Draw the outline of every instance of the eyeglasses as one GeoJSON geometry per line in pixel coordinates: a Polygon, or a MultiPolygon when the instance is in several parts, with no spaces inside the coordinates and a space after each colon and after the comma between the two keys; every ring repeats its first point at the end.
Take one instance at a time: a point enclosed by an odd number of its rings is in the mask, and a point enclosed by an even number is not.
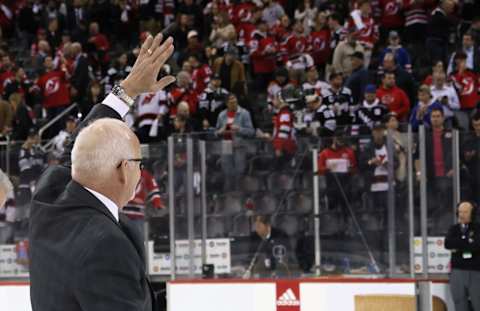
{"type": "MultiPolygon", "coordinates": [[[[124,161],[131,162],[137,162],[139,163],[139,167],[142,171],[143,170],[145,165],[144,166],[143,159],[141,158],[129,158],[131,159],[127,159],[124,161]]],[[[122,163],[122,161],[118,164],[117,168],[120,168],[122,163]]]]}

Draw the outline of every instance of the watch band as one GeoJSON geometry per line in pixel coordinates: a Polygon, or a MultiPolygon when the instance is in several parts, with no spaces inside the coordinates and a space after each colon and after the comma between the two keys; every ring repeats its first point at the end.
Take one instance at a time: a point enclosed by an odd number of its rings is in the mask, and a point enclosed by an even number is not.
{"type": "Polygon", "coordinates": [[[134,105],[135,99],[126,94],[126,93],[122,86],[121,86],[117,84],[112,89],[112,94],[119,98],[121,100],[130,107],[131,107],[134,105]]]}

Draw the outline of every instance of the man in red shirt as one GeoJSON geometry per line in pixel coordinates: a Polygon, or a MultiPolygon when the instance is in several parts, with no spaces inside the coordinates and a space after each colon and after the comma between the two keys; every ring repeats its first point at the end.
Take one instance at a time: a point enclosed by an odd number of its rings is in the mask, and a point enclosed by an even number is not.
{"type": "Polygon", "coordinates": [[[476,106],[480,98],[478,93],[479,89],[479,77],[476,73],[469,69],[466,64],[467,60],[467,55],[462,51],[460,51],[455,54],[456,71],[452,73],[451,78],[459,95],[461,110],[456,112],[455,113],[458,121],[461,127],[466,130],[470,129],[469,124],[469,116],[476,106]]]}
{"type": "MultiPolygon", "coordinates": [[[[65,109],[70,103],[70,96],[68,84],[68,72],[65,64],[61,65],[61,70],[56,69],[54,66],[53,60],[51,56],[47,56],[44,61],[44,67],[45,73],[39,77],[36,83],[36,87],[40,92],[42,99],[42,106],[47,110],[47,118],[51,120],[65,109]]],[[[57,126],[52,126],[52,130],[46,135],[49,137],[54,135],[61,129],[57,126]]],[[[61,124],[61,122],[57,122],[57,124],[61,124]]]]}
{"type": "Polygon", "coordinates": [[[272,77],[272,75],[276,68],[276,58],[278,50],[277,43],[274,38],[268,34],[268,28],[266,22],[261,19],[257,23],[257,29],[252,34],[252,38],[249,43],[250,51],[250,58],[253,68],[253,72],[255,76],[255,85],[258,91],[264,91],[272,77]]]}
{"type": "Polygon", "coordinates": [[[191,77],[189,73],[185,71],[182,71],[177,74],[176,88],[175,86],[169,93],[170,111],[170,116],[173,120],[177,113],[177,107],[180,102],[184,101],[188,103],[190,115],[194,115],[197,111],[199,101],[198,96],[199,96],[192,87],[192,81],[191,77]]]}
{"type": "Polygon", "coordinates": [[[399,120],[403,121],[407,120],[410,107],[410,102],[408,97],[403,90],[396,86],[395,78],[395,74],[391,72],[386,72],[383,76],[382,81],[382,85],[377,91],[377,97],[383,105],[384,104],[390,111],[397,114],[399,120]]]}
{"type": "Polygon", "coordinates": [[[285,64],[289,60],[295,59],[299,57],[304,53],[306,53],[309,46],[308,38],[304,34],[304,28],[303,21],[297,20],[294,24],[293,28],[293,32],[288,36],[285,42],[280,43],[280,47],[282,59],[285,64]]]}
{"type": "Polygon", "coordinates": [[[88,42],[94,45],[96,50],[98,54],[98,60],[101,65],[106,65],[109,61],[108,52],[110,48],[110,44],[107,38],[104,34],[100,33],[99,24],[96,22],[92,22],[89,27],[89,31],[90,35],[88,42]]]}

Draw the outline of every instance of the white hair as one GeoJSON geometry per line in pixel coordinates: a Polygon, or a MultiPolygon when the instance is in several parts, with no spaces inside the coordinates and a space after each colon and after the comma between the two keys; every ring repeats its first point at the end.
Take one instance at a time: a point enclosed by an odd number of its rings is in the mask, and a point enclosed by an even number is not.
{"type": "MultiPolygon", "coordinates": [[[[13,186],[8,176],[1,170],[0,171],[0,189],[4,192],[7,197],[13,194],[13,186]]],[[[2,204],[5,202],[0,202],[2,204]]]]}
{"type": "Polygon", "coordinates": [[[74,144],[71,155],[72,165],[72,174],[86,179],[101,181],[109,177],[112,170],[123,160],[135,157],[135,151],[132,142],[135,136],[125,123],[119,120],[111,118],[104,118],[95,121],[80,131],[74,144]]]}

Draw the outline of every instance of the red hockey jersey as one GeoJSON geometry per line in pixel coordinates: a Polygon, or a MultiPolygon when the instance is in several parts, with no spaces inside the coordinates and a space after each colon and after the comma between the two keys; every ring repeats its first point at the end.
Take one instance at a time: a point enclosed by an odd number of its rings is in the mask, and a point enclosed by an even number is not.
{"type": "Polygon", "coordinates": [[[37,86],[40,90],[43,98],[42,103],[42,107],[47,108],[60,107],[68,105],[70,102],[70,95],[68,87],[68,83],[66,80],[66,75],[64,71],[51,71],[44,74],[39,78],[37,82],[37,86]]]}
{"type": "Polygon", "coordinates": [[[275,70],[276,66],[276,54],[278,51],[278,47],[273,37],[270,37],[256,30],[252,35],[252,39],[249,44],[250,50],[250,55],[251,61],[253,68],[254,73],[271,73],[275,70]]]}
{"type": "Polygon", "coordinates": [[[379,39],[379,32],[378,25],[376,25],[374,19],[371,17],[362,17],[362,22],[364,26],[363,28],[359,29],[351,17],[348,21],[348,28],[356,28],[358,36],[358,41],[368,48],[372,48],[379,39]]]}
{"type": "Polygon", "coordinates": [[[291,154],[295,153],[296,149],[296,143],[294,123],[294,116],[292,112],[288,106],[283,106],[275,116],[274,119],[273,146],[276,151],[281,151],[286,153],[291,154]]]}
{"type": "Polygon", "coordinates": [[[308,40],[308,45],[309,45],[308,49],[316,65],[322,65],[326,63],[330,57],[331,53],[330,44],[330,40],[331,34],[329,29],[323,29],[319,31],[314,31],[309,35],[308,40]]]}
{"type": "Polygon", "coordinates": [[[195,68],[193,71],[192,75],[193,87],[194,91],[198,94],[201,94],[205,89],[210,81],[211,75],[212,75],[212,71],[208,65],[204,64],[199,67],[200,68],[195,68]]]}
{"type": "Polygon", "coordinates": [[[458,92],[461,106],[462,109],[471,109],[475,108],[477,103],[480,99],[478,94],[479,88],[479,76],[470,70],[467,70],[462,73],[458,72],[454,73],[451,77],[458,92]]]}
{"type": "Polygon", "coordinates": [[[123,208],[122,212],[126,215],[131,219],[144,219],[145,215],[145,209],[147,205],[149,205],[156,209],[165,208],[161,198],[158,186],[153,176],[146,170],[142,170],[139,184],[137,186],[134,199],[127,203],[127,205],[123,208]]]}
{"type": "Polygon", "coordinates": [[[399,28],[404,26],[404,16],[402,8],[402,4],[397,0],[379,0],[380,4],[381,12],[381,17],[380,22],[382,27],[389,28],[399,28]]]}

